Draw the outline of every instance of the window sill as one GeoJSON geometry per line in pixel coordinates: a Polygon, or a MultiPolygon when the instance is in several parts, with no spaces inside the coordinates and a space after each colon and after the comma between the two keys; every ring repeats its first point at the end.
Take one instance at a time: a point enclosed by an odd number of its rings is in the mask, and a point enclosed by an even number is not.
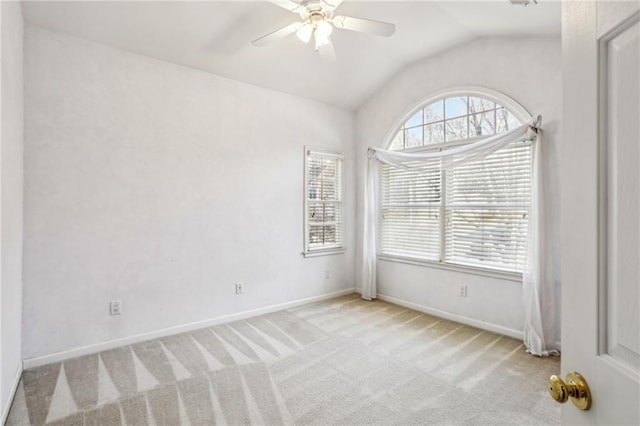
{"type": "Polygon", "coordinates": [[[522,283],[522,274],[520,273],[503,271],[469,266],[444,263],[432,261],[409,258],[405,257],[379,254],[376,258],[381,261],[394,262],[433,268],[449,270],[457,272],[490,277],[521,283],[522,283]]]}
{"type": "Polygon", "coordinates": [[[345,252],[345,248],[333,248],[335,249],[330,249],[318,250],[302,252],[302,256],[306,258],[313,257],[332,255],[341,254],[345,252]]]}

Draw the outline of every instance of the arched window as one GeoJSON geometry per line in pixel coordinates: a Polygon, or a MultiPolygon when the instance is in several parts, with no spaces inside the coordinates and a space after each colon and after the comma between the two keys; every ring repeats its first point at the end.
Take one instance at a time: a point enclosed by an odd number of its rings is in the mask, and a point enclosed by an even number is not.
{"type": "MultiPolygon", "coordinates": [[[[392,259],[400,258],[521,273],[526,252],[527,217],[530,205],[532,174],[532,151],[530,142],[520,142],[509,145],[481,160],[472,161],[451,169],[443,169],[435,163],[426,168],[410,169],[385,165],[382,169],[381,193],[380,256],[392,259]]],[[[387,141],[390,150],[441,150],[508,131],[518,126],[527,119],[528,113],[512,100],[495,92],[474,90],[451,92],[431,98],[407,117],[387,141]]]]}
{"type": "Polygon", "coordinates": [[[463,141],[503,133],[520,125],[523,119],[523,111],[514,111],[496,99],[496,95],[490,95],[476,92],[475,94],[466,93],[445,95],[435,99],[431,98],[427,104],[423,105],[405,121],[392,139],[388,149],[393,150],[400,150],[450,142],[463,141]]]}

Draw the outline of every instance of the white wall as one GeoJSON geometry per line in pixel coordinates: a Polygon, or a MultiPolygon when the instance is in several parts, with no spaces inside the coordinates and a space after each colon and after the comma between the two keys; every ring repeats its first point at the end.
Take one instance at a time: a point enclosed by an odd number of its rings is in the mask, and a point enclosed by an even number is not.
{"type": "MultiPolygon", "coordinates": [[[[559,298],[559,242],[558,238],[559,214],[559,195],[557,189],[557,174],[559,131],[561,116],[561,63],[559,38],[485,38],[473,41],[410,66],[386,84],[358,110],[356,118],[356,156],[358,167],[358,211],[362,212],[364,163],[367,146],[383,146],[385,137],[397,122],[430,95],[445,89],[460,86],[478,86],[496,90],[513,98],[532,114],[543,114],[546,171],[550,192],[551,237],[547,253],[559,298]]],[[[446,270],[384,261],[378,261],[378,277],[379,293],[424,308],[458,316],[514,334],[521,332],[523,325],[523,309],[521,284],[513,281],[446,270]],[[459,297],[460,284],[468,284],[468,298],[459,297]]],[[[359,217],[358,242],[362,240],[362,223],[359,217]]],[[[359,286],[359,259],[357,259],[356,280],[359,286]]]]}
{"type": "Polygon", "coordinates": [[[278,93],[34,27],[25,27],[25,234],[24,355],[26,359],[220,316],[353,288],[354,231],[347,232],[347,253],[306,259],[300,255],[302,248],[303,146],[308,145],[346,153],[346,200],[347,224],[354,224],[353,114],[289,95],[278,93]],[[109,317],[108,301],[122,298],[123,315],[109,317]],[[245,295],[235,295],[234,282],[245,282],[245,295]],[[324,279],[324,269],[330,270],[330,279],[324,279]]]}
{"type": "Polygon", "coordinates": [[[1,247],[0,302],[1,306],[0,323],[0,424],[7,413],[14,389],[22,367],[22,274],[23,202],[23,21],[20,2],[2,2],[0,8],[2,17],[1,22],[1,123],[0,147],[1,167],[0,171],[1,187],[0,208],[1,224],[1,247]]]}

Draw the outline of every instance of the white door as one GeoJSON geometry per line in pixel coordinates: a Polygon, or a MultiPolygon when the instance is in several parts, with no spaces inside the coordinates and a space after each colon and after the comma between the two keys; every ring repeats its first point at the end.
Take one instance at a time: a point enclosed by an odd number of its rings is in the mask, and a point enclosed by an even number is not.
{"type": "Polygon", "coordinates": [[[569,402],[562,408],[562,423],[567,424],[640,424],[640,66],[640,1],[568,1],[563,4],[563,130],[561,170],[562,248],[562,379],[570,371],[578,371],[588,382],[593,397],[590,411],[581,411],[569,402]]]}

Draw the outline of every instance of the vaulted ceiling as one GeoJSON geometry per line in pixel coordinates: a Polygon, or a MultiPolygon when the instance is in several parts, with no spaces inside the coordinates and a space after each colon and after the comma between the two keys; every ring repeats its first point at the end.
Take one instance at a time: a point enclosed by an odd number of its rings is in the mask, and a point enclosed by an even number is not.
{"type": "Polygon", "coordinates": [[[172,1],[110,1],[28,1],[23,4],[23,13],[28,23],[81,38],[263,87],[308,98],[347,109],[355,109],[391,77],[407,65],[461,43],[483,36],[559,35],[560,31],[560,1],[540,0],[525,7],[511,4],[507,0],[485,1],[369,1],[347,0],[336,10],[339,14],[390,22],[397,26],[394,36],[385,38],[343,30],[335,30],[331,36],[337,57],[336,62],[324,62],[310,44],[306,45],[293,35],[264,47],[256,47],[251,44],[252,40],[299,19],[296,15],[267,1],[255,2],[237,1],[172,1]]]}

